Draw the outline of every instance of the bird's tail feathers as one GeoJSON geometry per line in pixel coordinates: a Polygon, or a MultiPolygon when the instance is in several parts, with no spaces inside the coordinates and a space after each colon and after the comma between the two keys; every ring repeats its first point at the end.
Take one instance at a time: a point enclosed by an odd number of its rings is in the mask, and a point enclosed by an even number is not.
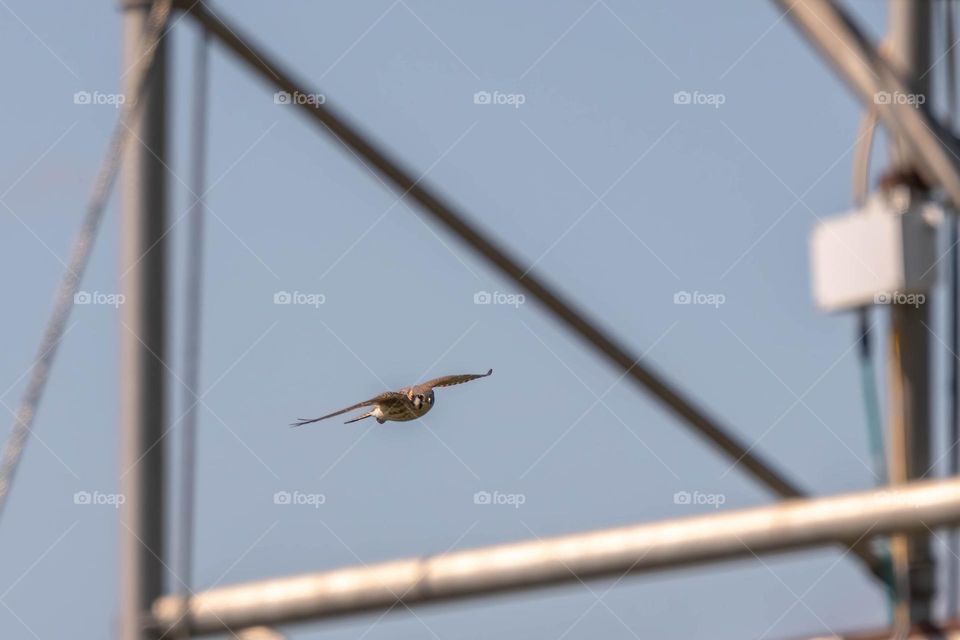
{"type": "Polygon", "coordinates": [[[374,416],[373,410],[350,420],[345,421],[344,424],[348,424],[356,422],[374,416]]]}

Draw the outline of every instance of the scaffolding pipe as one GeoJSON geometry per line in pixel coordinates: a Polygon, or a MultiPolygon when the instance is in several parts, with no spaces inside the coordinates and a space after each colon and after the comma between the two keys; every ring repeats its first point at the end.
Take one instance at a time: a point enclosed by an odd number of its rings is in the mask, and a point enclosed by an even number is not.
{"type": "Polygon", "coordinates": [[[126,300],[120,308],[119,382],[120,386],[120,490],[125,499],[119,506],[119,636],[120,640],[150,640],[151,636],[144,626],[142,617],[156,597],[165,592],[165,457],[162,442],[166,426],[166,393],[164,360],[167,340],[165,319],[167,206],[167,149],[166,42],[153,33],[165,24],[170,8],[169,0],[122,0],[124,93],[128,98],[143,100],[138,112],[127,113],[123,123],[142,144],[127,145],[122,158],[120,189],[121,202],[120,289],[126,300]],[[152,58],[143,52],[152,37],[157,38],[152,58]],[[139,82],[150,69],[141,94],[139,82]],[[163,15],[159,26],[150,22],[163,15]]]}
{"type": "MultiPolygon", "coordinates": [[[[615,576],[838,543],[848,544],[876,535],[924,530],[960,521],[960,478],[947,480],[919,482],[895,488],[814,499],[784,501],[774,505],[507,544],[304,575],[239,584],[200,592],[190,599],[187,623],[195,634],[211,634],[261,625],[280,625],[371,611],[386,611],[398,605],[410,605],[615,576]]],[[[183,610],[179,596],[166,596],[155,601],[152,614],[159,631],[167,630],[177,622],[183,610]]]]}

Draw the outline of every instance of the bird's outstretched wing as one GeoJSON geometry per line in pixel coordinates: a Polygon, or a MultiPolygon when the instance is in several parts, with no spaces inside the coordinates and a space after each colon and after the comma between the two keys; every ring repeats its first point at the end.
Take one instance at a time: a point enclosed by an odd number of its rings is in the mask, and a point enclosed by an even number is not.
{"type": "Polygon", "coordinates": [[[490,369],[484,374],[467,374],[443,376],[426,382],[417,386],[430,388],[437,387],[443,387],[456,385],[471,381],[479,378],[486,377],[492,374],[492,369],[490,369]]]}
{"type": "Polygon", "coordinates": [[[378,404],[390,401],[395,401],[400,398],[405,399],[404,395],[392,391],[385,392],[366,401],[360,402],[334,412],[317,418],[309,419],[299,419],[289,426],[297,427],[316,422],[343,414],[353,410],[378,404]]]}

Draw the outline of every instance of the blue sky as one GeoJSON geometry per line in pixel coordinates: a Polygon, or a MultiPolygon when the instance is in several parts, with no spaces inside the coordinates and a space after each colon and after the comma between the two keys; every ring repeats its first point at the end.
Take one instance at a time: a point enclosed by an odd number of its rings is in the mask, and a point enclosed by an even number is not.
{"type": "MultiPolygon", "coordinates": [[[[370,2],[224,2],[213,9],[235,21],[525,261],[812,494],[828,494],[873,486],[854,347],[854,317],[820,314],[811,302],[806,239],[816,219],[850,208],[850,167],[860,107],[770,2],[496,2],[473,4],[398,0],[370,2]],[[681,291],[711,296],[723,304],[674,304],[681,291]],[[477,104],[478,91],[500,96],[503,104],[477,104]],[[689,92],[692,104],[676,104],[677,92],[689,92]]],[[[723,509],[767,504],[770,496],[527,299],[522,305],[475,304],[476,293],[520,293],[448,233],[429,223],[216,46],[212,52],[207,261],[202,361],[195,583],[196,588],[711,511],[715,506],[675,504],[679,490],[723,497],[723,509]],[[447,373],[480,372],[493,367],[492,378],[437,392],[437,407],[422,421],[399,424],[325,422],[297,431],[285,427],[294,418],[325,413],[380,392],[447,373]],[[480,490],[524,497],[521,505],[475,504],[480,490]],[[277,491],[322,497],[322,505],[275,504],[277,491]],[[273,304],[278,292],[298,293],[324,304],[273,304]]],[[[75,92],[116,94],[121,67],[119,15],[114,3],[1,1],[0,44],[7,94],[0,123],[0,256],[0,296],[8,302],[0,363],[0,401],[15,408],[116,112],[111,104],[75,104],[75,92]]],[[[76,492],[110,496],[118,492],[117,341],[122,328],[113,305],[77,305],[0,533],[0,635],[13,638],[110,637],[116,628],[118,514],[109,504],[74,504],[76,492]]],[[[403,611],[287,628],[291,638],[552,637],[781,637],[884,624],[882,595],[841,549],[814,551],[403,611]]],[[[183,19],[171,36],[171,345],[180,345],[193,24],[183,19]]],[[[114,197],[81,289],[92,294],[118,293],[117,204],[114,197]]],[[[873,35],[884,30],[884,2],[850,4],[873,35]]],[[[171,378],[170,423],[185,408],[186,392],[171,378]]],[[[180,349],[173,348],[166,362],[182,378],[180,349]]],[[[179,434],[173,423],[167,443],[175,452],[179,434]]],[[[939,312],[931,329],[944,336],[939,312]]]]}

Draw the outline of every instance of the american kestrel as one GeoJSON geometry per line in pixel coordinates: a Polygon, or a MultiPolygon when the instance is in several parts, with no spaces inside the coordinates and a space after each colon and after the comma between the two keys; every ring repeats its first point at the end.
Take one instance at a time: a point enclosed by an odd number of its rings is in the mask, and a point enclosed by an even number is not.
{"type": "Polygon", "coordinates": [[[301,426],[337,416],[358,408],[373,407],[369,411],[344,423],[348,424],[373,416],[381,425],[387,421],[409,421],[424,416],[434,405],[434,388],[460,384],[491,375],[492,369],[484,374],[470,374],[443,376],[420,384],[403,388],[397,391],[389,391],[321,417],[312,419],[299,419],[290,426],[301,426]]]}

